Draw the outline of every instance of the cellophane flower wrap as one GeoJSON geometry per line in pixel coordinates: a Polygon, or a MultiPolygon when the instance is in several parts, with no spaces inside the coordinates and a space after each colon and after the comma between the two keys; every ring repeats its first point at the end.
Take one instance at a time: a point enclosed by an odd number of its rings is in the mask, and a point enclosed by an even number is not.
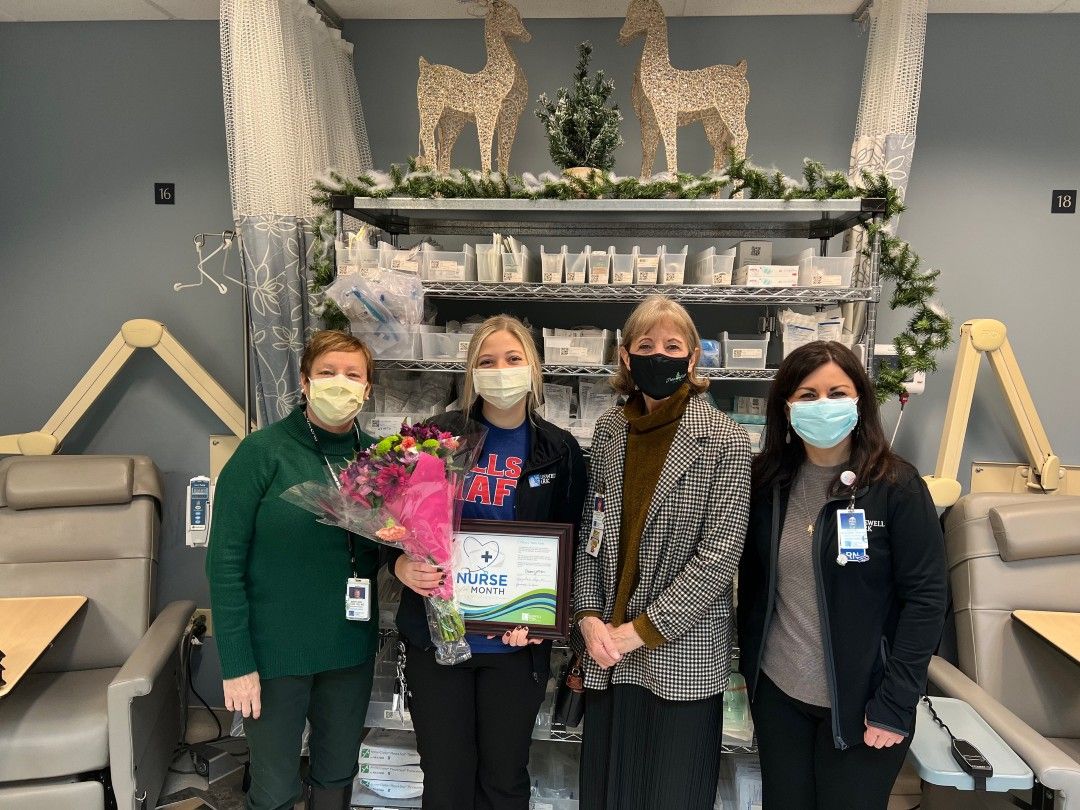
{"type": "Polygon", "coordinates": [[[381,544],[401,550],[409,557],[441,568],[446,575],[444,584],[425,600],[429,628],[439,664],[453,665],[471,658],[463,618],[453,591],[453,543],[461,512],[460,494],[466,473],[473,468],[483,444],[483,428],[473,424],[465,435],[454,435],[429,425],[411,425],[406,422],[397,434],[384,437],[356,457],[339,475],[339,487],[314,480],[293,486],[282,494],[283,499],[317,515],[320,523],[337,526],[381,544]]]}

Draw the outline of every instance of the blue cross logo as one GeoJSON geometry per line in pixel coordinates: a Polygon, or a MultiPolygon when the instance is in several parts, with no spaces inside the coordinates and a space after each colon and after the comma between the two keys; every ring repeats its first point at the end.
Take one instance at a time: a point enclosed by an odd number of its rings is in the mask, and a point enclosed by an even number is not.
{"type": "Polygon", "coordinates": [[[490,564],[493,558],[490,552],[485,551],[481,558],[484,562],[490,564]]]}

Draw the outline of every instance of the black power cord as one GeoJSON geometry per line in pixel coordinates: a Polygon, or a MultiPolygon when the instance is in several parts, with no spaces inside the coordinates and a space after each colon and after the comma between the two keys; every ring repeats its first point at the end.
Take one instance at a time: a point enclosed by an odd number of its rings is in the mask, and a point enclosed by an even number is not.
{"type": "Polygon", "coordinates": [[[971,743],[966,740],[958,739],[951,730],[938,715],[929,697],[925,695],[921,699],[927,706],[930,712],[932,720],[949,736],[951,744],[951,754],[963,772],[973,777],[975,791],[986,791],[986,781],[993,777],[993,767],[981,752],[971,743]]]}
{"type": "MultiPolygon", "coordinates": [[[[196,615],[190,621],[182,638],[180,653],[180,670],[178,682],[178,688],[180,696],[181,720],[181,733],[179,742],[174,751],[173,759],[191,751],[192,745],[187,742],[189,701],[188,696],[189,690],[210,714],[214,721],[217,731],[216,737],[198,742],[199,745],[218,742],[226,738],[220,719],[195,687],[193,681],[192,657],[195,647],[202,647],[202,640],[208,631],[205,616],[196,615]]],[[[169,772],[184,775],[194,775],[196,771],[181,770],[170,767],[169,772]]]]}

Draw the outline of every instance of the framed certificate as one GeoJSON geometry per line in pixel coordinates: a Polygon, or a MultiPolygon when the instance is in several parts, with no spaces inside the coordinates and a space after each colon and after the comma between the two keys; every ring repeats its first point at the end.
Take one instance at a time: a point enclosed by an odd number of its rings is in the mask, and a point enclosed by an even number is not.
{"type": "Polygon", "coordinates": [[[454,591],[469,632],[499,634],[519,626],[528,627],[530,637],[557,639],[569,634],[571,570],[573,551],[573,526],[568,524],[475,520],[463,520],[455,538],[454,551],[454,591]]]}

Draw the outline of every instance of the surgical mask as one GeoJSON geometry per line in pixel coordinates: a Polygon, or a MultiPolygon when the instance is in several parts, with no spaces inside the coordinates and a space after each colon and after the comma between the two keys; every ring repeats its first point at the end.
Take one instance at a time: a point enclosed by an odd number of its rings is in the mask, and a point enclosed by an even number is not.
{"type": "Polygon", "coordinates": [[[337,427],[353,420],[362,408],[366,398],[368,387],[366,383],[350,379],[343,375],[337,375],[331,378],[313,378],[309,380],[308,403],[314,413],[324,424],[337,427]]]}
{"type": "Polygon", "coordinates": [[[834,448],[851,433],[858,421],[857,399],[846,397],[835,399],[824,398],[813,401],[797,401],[789,404],[791,426],[795,433],[810,445],[822,449],[834,448]]]}
{"type": "Polygon", "coordinates": [[[656,400],[665,399],[675,393],[688,379],[690,357],[672,357],[658,353],[649,355],[629,354],[629,369],[632,380],[643,393],[656,400]]]}
{"type": "Polygon", "coordinates": [[[473,385],[478,395],[495,408],[505,410],[517,405],[532,389],[532,369],[529,364],[503,368],[473,369],[473,385]]]}

